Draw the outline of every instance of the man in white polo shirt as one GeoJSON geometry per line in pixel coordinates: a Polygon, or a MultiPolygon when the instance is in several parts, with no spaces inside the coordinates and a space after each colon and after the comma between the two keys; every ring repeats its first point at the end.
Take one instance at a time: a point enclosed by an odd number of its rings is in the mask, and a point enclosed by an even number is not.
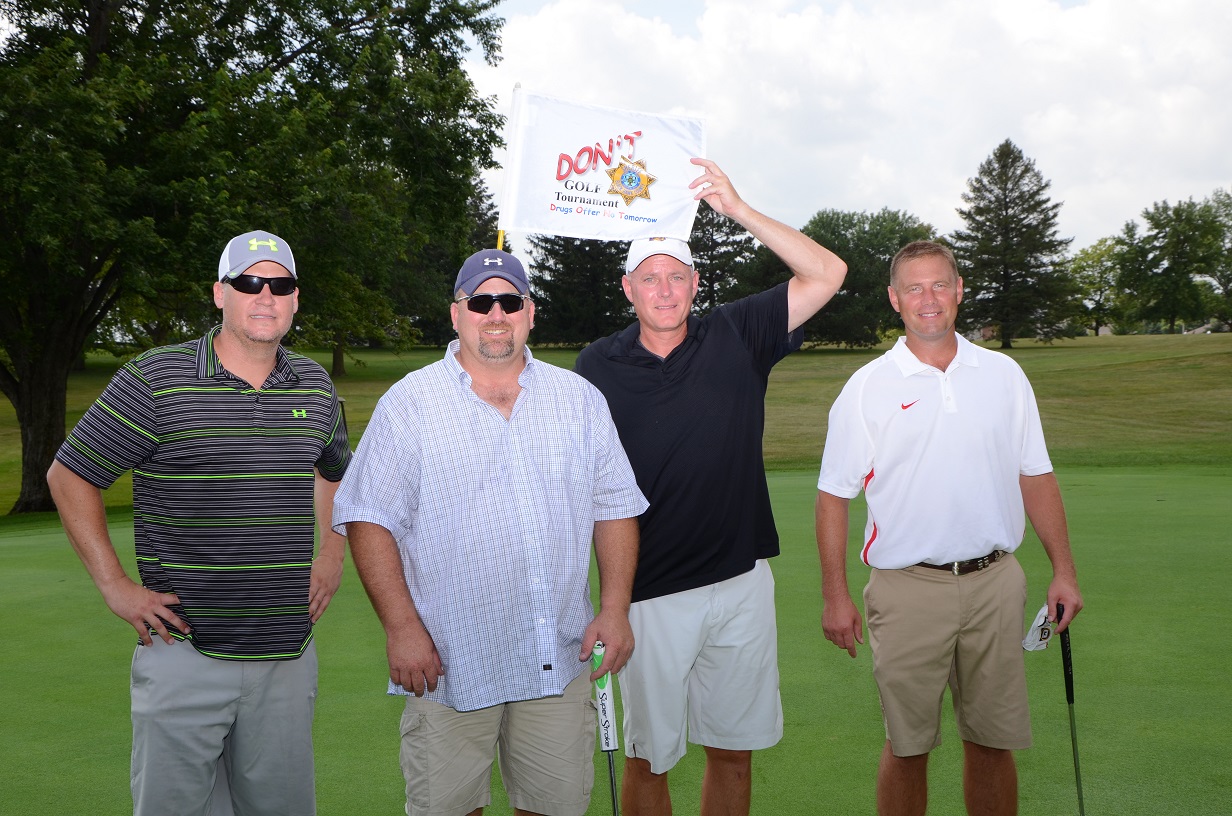
{"type": "Polygon", "coordinates": [[[904,322],[905,334],[889,352],[855,372],[832,407],[819,480],[816,524],[822,571],[824,636],[854,657],[863,637],[861,616],[849,593],[845,574],[850,502],[863,488],[869,510],[860,560],[873,568],[864,595],[874,667],[887,733],[877,779],[878,814],[924,814],[927,806],[927,754],[938,745],[942,694],[949,685],[964,751],[964,791],[968,813],[1016,814],[1017,780],[1012,750],[1029,747],[1031,738],[1022,647],[1026,578],[1012,553],[1021,544],[1028,516],[1054,568],[1047,596],[1049,619],[1057,620],[1057,603],[1064,605],[1057,631],[1064,629],[1082,607],[1059,488],[1050,464],[1032,388],[1018,365],[1008,356],[975,346],[954,332],[963,286],[951,251],[939,244],[919,240],[902,248],[891,264],[889,300],[904,322]]]}

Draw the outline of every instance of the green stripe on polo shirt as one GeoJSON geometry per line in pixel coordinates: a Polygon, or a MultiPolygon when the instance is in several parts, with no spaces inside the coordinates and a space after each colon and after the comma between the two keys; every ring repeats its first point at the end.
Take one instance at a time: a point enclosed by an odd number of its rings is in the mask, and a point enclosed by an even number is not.
{"type": "Polygon", "coordinates": [[[310,609],[307,604],[294,606],[244,609],[206,608],[195,608],[184,607],[185,614],[191,616],[233,617],[235,618],[250,617],[300,615],[310,609]]]}
{"type": "Polygon", "coordinates": [[[311,471],[307,472],[291,472],[281,473],[277,472],[265,473],[237,474],[205,475],[167,475],[150,473],[146,471],[134,469],[133,473],[149,479],[188,481],[199,481],[245,479],[288,478],[315,478],[315,473],[311,471]]]}
{"type": "Polygon", "coordinates": [[[261,392],[264,394],[276,396],[285,395],[308,395],[323,396],[328,398],[332,398],[332,394],[327,390],[315,388],[278,388],[261,392]]]}
{"type": "MultiPolygon", "coordinates": [[[[155,397],[178,393],[235,393],[237,389],[227,386],[220,386],[216,387],[180,387],[161,390],[151,392],[151,395],[155,397]]],[[[251,389],[239,392],[242,393],[252,393],[251,389]]]]}
{"type": "Polygon", "coordinates": [[[114,463],[100,456],[76,437],[70,434],[66,440],[70,445],[84,456],[103,467],[112,472],[118,477],[124,473],[126,469],[120,467],[114,463]]]}
{"type": "Polygon", "coordinates": [[[312,562],[293,562],[278,564],[254,565],[214,565],[173,563],[162,561],[161,564],[164,568],[200,571],[228,571],[269,570],[311,567],[312,562]]]}
{"type": "Polygon", "coordinates": [[[325,440],[332,439],[332,435],[328,435],[306,428],[293,428],[240,429],[228,428],[221,428],[199,429],[166,434],[160,439],[165,442],[196,438],[231,437],[305,437],[325,440]]]}
{"type": "Polygon", "coordinates": [[[307,647],[309,641],[305,641],[298,651],[293,652],[273,653],[253,655],[244,655],[212,650],[197,649],[200,653],[206,656],[215,658],[242,661],[250,660],[254,661],[263,660],[290,659],[301,657],[307,647]]]}
{"type": "Polygon", "coordinates": [[[184,386],[154,391],[151,392],[154,397],[180,393],[188,394],[195,393],[235,393],[247,395],[258,394],[265,396],[297,396],[310,395],[332,397],[331,393],[327,390],[314,388],[300,389],[274,388],[270,389],[238,388],[227,386],[208,387],[204,386],[184,386]]]}
{"type": "Polygon", "coordinates": [[[147,437],[151,440],[158,441],[158,439],[155,435],[151,434],[127,419],[121,414],[103,402],[101,398],[95,402],[101,408],[109,413],[124,424],[130,427],[142,435],[147,437]]]}
{"type": "Polygon", "coordinates": [[[206,518],[183,518],[135,512],[134,517],[156,524],[179,527],[220,527],[274,525],[286,525],[315,523],[315,517],[311,515],[303,516],[246,517],[206,518]]]}

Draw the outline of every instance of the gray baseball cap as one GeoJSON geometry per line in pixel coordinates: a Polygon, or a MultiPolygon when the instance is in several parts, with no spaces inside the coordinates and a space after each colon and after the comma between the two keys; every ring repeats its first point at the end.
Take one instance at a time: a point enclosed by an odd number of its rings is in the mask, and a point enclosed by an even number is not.
{"type": "Polygon", "coordinates": [[[284,267],[292,277],[298,279],[293,254],[287,242],[274,234],[261,230],[255,230],[232,238],[226,245],[219,262],[218,277],[220,281],[243,274],[254,264],[264,261],[272,261],[284,267]]]}

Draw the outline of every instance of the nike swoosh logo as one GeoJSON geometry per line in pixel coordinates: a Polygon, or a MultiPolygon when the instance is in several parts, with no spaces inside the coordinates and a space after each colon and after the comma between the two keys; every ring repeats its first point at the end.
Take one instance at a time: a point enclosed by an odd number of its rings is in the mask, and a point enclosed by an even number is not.
{"type": "Polygon", "coordinates": [[[911,407],[919,401],[918,399],[910,403],[900,405],[901,409],[905,411],[911,407]]]}

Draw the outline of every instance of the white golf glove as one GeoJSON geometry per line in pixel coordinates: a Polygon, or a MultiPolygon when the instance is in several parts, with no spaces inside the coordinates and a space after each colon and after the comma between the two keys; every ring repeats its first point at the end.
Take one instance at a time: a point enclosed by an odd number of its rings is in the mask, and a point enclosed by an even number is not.
{"type": "Polygon", "coordinates": [[[1038,651],[1046,648],[1055,628],[1055,624],[1047,620],[1048,607],[1046,603],[1041,609],[1030,626],[1022,643],[1023,649],[1027,651],[1038,651]]]}

